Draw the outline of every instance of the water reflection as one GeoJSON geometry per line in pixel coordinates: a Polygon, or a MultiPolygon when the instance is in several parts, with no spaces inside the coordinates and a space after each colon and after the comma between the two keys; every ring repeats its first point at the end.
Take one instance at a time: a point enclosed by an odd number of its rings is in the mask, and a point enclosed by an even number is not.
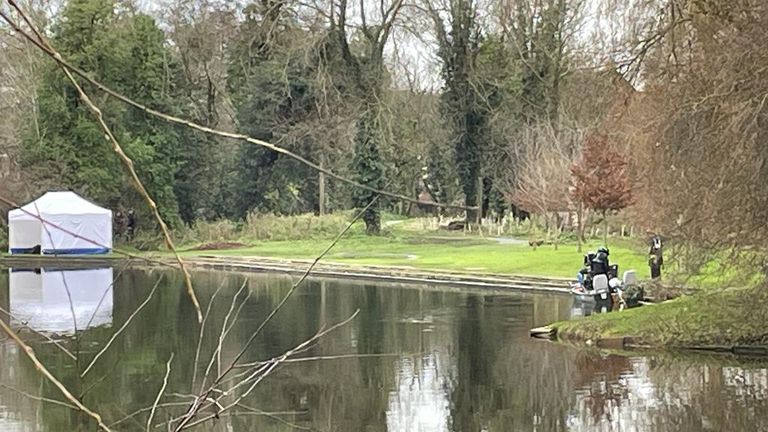
{"type": "Polygon", "coordinates": [[[89,327],[108,326],[112,324],[113,294],[113,268],[60,270],[43,269],[9,270],[9,310],[11,314],[11,323],[16,326],[25,325],[37,331],[64,334],[73,334],[76,329],[83,330],[89,327]]]}
{"type": "Polygon", "coordinates": [[[446,432],[450,430],[450,380],[445,370],[450,361],[446,354],[434,352],[423,356],[401,359],[396,366],[395,377],[396,375],[395,389],[390,392],[387,413],[387,430],[393,432],[446,432]]]}
{"type": "MultiPolygon", "coordinates": [[[[527,329],[574,314],[569,297],[538,295],[486,295],[433,288],[313,280],[298,291],[245,355],[243,361],[263,360],[281,353],[314,334],[319,327],[341,321],[360,308],[358,318],[328,336],[302,356],[326,359],[286,364],[257,388],[242,404],[276,415],[224,416],[197,429],[207,431],[290,431],[297,426],[318,431],[358,432],[569,431],[768,431],[768,368],[764,362],[739,359],[660,355],[624,356],[531,340],[527,329]],[[332,358],[337,354],[391,354],[376,356],[332,358]]],[[[183,279],[173,272],[128,270],[119,274],[107,300],[111,326],[92,326],[79,333],[82,363],[87,363],[145,298],[161,274],[165,277],[152,300],[84,379],[78,378],[78,366],[49,343],[35,342],[37,355],[69,386],[84,394],[85,403],[113,422],[133,411],[151,406],[171,352],[175,357],[164,403],[183,401],[178,395],[192,392],[192,374],[201,374],[214,349],[234,295],[246,278],[248,299],[224,344],[222,362],[232,360],[253,330],[291,287],[291,278],[199,272],[193,275],[200,302],[207,307],[219,287],[223,287],[213,302],[198,365],[194,359],[199,328],[184,292],[183,279]]],[[[41,403],[16,391],[60,400],[59,392],[44,380],[12,342],[0,341],[0,430],[27,431],[93,430],[87,418],[64,407],[41,403]]],[[[16,306],[20,279],[13,272],[0,274],[0,303],[16,306]]],[[[117,425],[114,430],[145,430],[145,414],[117,425]]],[[[183,406],[159,411],[160,419],[184,410],[183,406]]],[[[76,295],[77,301],[93,309],[93,299],[76,295]]],[[[63,341],[73,351],[78,347],[71,335],[63,341]]],[[[68,285],[76,284],[78,275],[67,276],[68,285]]],[[[44,324],[60,329],[65,320],[55,319],[56,325],[44,324]]],[[[37,307],[47,310],[44,294],[37,307]]]]}

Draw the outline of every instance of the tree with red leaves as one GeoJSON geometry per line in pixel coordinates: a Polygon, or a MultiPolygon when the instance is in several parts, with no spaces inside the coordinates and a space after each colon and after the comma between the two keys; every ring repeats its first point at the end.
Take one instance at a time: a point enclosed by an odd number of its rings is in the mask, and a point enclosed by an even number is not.
{"type": "MultiPolygon", "coordinates": [[[[629,177],[627,170],[628,164],[623,154],[618,152],[605,135],[596,134],[589,137],[583,145],[580,159],[571,166],[572,182],[571,193],[574,199],[584,207],[596,211],[602,215],[604,223],[604,243],[607,244],[607,214],[623,209],[632,203],[632,192],[629,177]]],[[[583,227],[581,220],[578,224],[583,227]]]]}

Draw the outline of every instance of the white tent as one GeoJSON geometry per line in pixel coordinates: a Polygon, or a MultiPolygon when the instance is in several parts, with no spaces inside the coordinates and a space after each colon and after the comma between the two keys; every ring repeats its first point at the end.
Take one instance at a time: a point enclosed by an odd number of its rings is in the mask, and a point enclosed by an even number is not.
{"type": "Polygon", "coordinates": [[[48,192],[36,200],[18,209],[10,211],[8,215],[9,239],[9,254],[37,252],[38,247],[41,254],[96,254],[109,252],[112,247],[112,211],[102,208],[86,200],[73,192],[48,192]]]}
{"type": "Polygon", "coordinates": [[[39,273],[32,270],[21,271],[9,270],[9,304],[13,325],[25,323],[34,330],[67,334],[74,333],[76,323],[78,330],[104,325],[111,326],[113,309],[113,268],[100,269],[54,270],[41,269],[39,273]]]}

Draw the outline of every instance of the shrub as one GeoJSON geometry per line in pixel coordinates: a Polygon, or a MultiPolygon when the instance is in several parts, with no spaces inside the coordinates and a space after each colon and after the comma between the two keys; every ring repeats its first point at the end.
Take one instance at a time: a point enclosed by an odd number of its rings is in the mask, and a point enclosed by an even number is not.
{"type": "MultiPolygon", "coordinates": [[[[306,214],[291,216],[282,216],[252,213],[248,215],[241,231],[241,239],[248,241],[257,240],[295,240],[313,238],[333,238],[347,226],[353,216],[348,212],[340,212],[329,215],[319,216],[312,214],[306,214]]],[[[362,232],[361,224],[357,224],[351,230],[356,233],[362,232]]]]}
{"type": "MultiPolygon", "coordinates": [[[[351,212],[340,212],[329,215],[319,216],[311,214],[284,216],[270,214],[252,213],[248,215],[244,221],[236,222],[227,220],[209,221],[197,221],[192,226],[176,231],[175,236],[179,244],[188,245],[203,245],[211,243],[229,242],[246,244],[258,241],[269,240],[297,240],[314,238],[327,239],[333,238],[345,228],[353,216],[351,212]]],[[[351,228],[351,233],[359,234],[363,232],[361,223],[351,228]]]]}

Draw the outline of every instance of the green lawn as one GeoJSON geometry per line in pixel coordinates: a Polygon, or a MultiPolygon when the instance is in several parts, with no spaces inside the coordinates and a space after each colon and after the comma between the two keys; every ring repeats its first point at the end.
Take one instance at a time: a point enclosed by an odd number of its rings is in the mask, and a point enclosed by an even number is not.
{"type": "MultiPolygon", "coordinates": [[[[427,235],[401,235],[386,237],[371,237],[355,234],[340,241],[327,256],[325,260],[354,264],[394,265],[430,269],[441,269],[558,277],[574,277],[582,262],[583,253],[579,253],[574,243],[561,244],[556,251],[553,245],[544,245],[535,250],[526,244],[500,244],[495,241],[474,236],[463,236],[441,234],[427,235]]],[[[326,248],[331,241],[324,239],[312,240],[280,241],[261,241],[247,248],[215,251],[184,251],[184,255],[192,256],[199,255],[258,256],[284,258],[314,258],[326,248]]],[[[632,268],[636,269],[640,276],[646,276],[647,268],[645,254],[626,242],[610,246],[612,263],[620,264],[620,271],[632,268]]],[[[600,244],[592,241],[587,247],[594,249],[600,244]]]]}

